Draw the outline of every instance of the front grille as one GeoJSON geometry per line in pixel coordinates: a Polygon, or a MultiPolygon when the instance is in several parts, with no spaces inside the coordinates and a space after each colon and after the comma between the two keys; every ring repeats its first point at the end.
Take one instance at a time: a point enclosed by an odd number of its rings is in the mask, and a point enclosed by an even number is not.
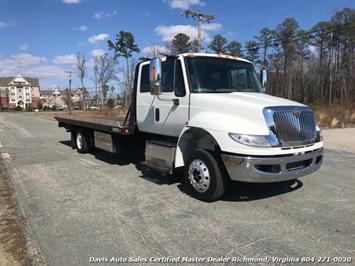
{"type": "Polygon", "coordinates": [[[317,137],[316,126],[316,122],[314,114],[312,109],[306,106],[278,106],[274,107],[265,107],[263,110],[264,117],[268,127],[271,133],[269,134],[275,135],[269,139],[275,139],[279,140],[275,142],[274,141],[273,146],[290,147],[298,147],[310,144],[315,143],[317,137]]]}
{"type": "Polygon", "coordinates": [[[314,142],[316,138],[316,122],[315,117],[312,111],[301,111],[298,117],[295,111],[278,111],[273,114],[274,126],[275,134],[283,146],[288,145],[306,144],[314,142]]]}

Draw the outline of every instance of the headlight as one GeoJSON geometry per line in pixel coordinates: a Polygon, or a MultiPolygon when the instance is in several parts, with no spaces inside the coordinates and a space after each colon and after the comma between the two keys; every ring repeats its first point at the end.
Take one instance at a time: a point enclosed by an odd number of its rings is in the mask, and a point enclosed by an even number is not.
{"type": "Polygon", "coordinates": [[[257,147],[271,147],[271,145],[267,139],[266,140],[266,136],[254,135],[249,135],[233,133],[229,133],[229,135],[231,138],[239,143],[250,146],[257,147]]]}
{"type": "Polygon", "coordinates": [[[316,141],[318,142],[323,141],[323,134],[321,130],[319,130],[321,129],[317,130],[316,135],[316,141]]]}

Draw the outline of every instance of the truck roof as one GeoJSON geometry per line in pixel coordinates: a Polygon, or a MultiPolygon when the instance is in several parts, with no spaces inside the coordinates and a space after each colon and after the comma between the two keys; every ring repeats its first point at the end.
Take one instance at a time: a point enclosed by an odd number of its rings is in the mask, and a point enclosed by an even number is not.
{"type": "Polygon", "coordinates": [[[188,57],[200,56],[207,57],[214,57],[225,58],[230,59],[243,61],[247,62],[252,63],[251,61],[235,56],[221,54],[217,54],[201,53],[185,53],[180,55],[183,55],[181,56],[188,57]]]}
{"type": "MultiPolygon", "coordinates": [[[[198,53],[182,53],[184,54],[179,54],[167,55],[161,59],[170,58],[178,58],[179,56],[186,57],[192,57],[196,56],[207,57],[216,57],[229,59],[241,61],[247,62],[253,64],[251,61],[241,58],[235,56],[220,54],[199,53],[198,53]]],[[[153,58],[145,57],[141,57],[140,60],[144,61],[148,61],[153,58]]]]}

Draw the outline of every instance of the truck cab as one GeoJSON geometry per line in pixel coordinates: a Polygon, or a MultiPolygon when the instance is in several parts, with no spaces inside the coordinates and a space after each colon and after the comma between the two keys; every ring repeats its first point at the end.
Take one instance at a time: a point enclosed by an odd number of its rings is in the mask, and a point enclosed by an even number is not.
{"type": "Polygon", "coordinates": [[[146,145],[146,165],[154,168],[154,164],[168,166],[170,174],[174,168],[184,167],[187,182],[195,197],[207,201],[219,198],[230,180],[265,183],[292,180],[311,173],[320,168],[322,161],[323,144],[321,131],[316,125],[315,117],[311,108],[299,103],[265,94],[259,78],[251,62],[229,56],[206,54],[185,54],[144,62],[138,66],[137,87],[137,126],[139,130],[166,137],[163,142],[155,141],[146,145]],[[171,145],[165,146],[166,153],[161,150],[168,141],[171,145]],[[169,154],[173,155],[160,158],[159,154],[169,154]],[[157,158],[148,156],[156,151],[157,158]]]}

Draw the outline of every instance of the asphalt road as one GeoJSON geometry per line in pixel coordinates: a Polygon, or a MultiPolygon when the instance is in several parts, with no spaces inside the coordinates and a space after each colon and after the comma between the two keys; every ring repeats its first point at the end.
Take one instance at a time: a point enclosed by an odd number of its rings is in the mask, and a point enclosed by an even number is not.
{"type": "Polygon", "coordinates": [[[69,146],[70,135],[55,122],[33,118],[24,113],[0,113],[0,151],[6,165],[18,199],[48,265],[111,265],[123,262],[132,265],[171,265],[175,262],[204,265],[265,265],[264,260],[270,265],[281,265],[282,261],[290,265],[298,265],[303,261],[321,260],[329,265],[340,264],[333,260],[355,259],[355,170],[354,129],[324,131],[326,145],[324,163],[320,170],[295,182],[266,185],[235,183],[221,200],[213,203],[203,203],[185,194],[182,175],[162,177],[153,172],[142,172],[139,163],[141,155],[136,153],[118,156],[102,151],[81,155],[69,146]],[[290,262],[299,260],[299,264],[290,262]]]}

